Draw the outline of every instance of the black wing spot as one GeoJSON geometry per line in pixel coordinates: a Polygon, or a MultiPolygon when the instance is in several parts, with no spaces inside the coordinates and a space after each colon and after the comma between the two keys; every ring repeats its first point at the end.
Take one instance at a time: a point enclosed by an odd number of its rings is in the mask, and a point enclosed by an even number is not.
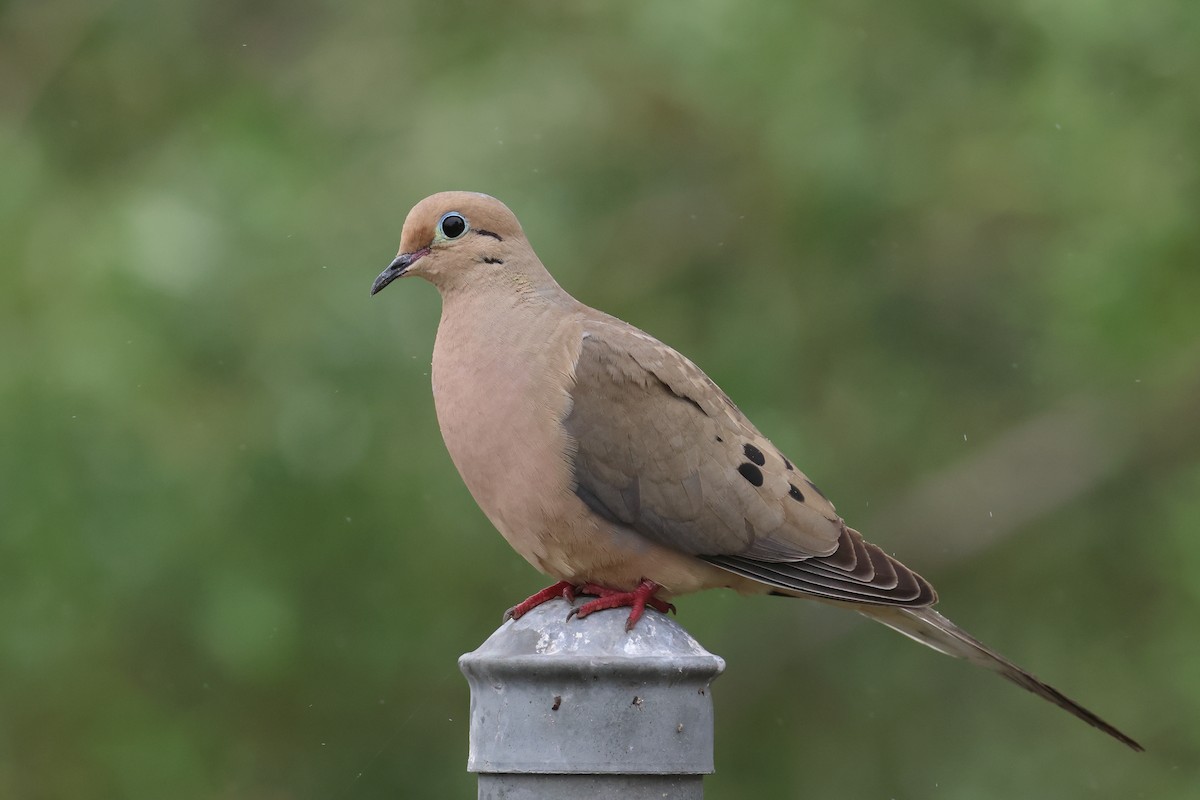
{"type": "Polygon", "coordinates": [[[746,443],[743,448],[744,453],[747,459],[760,467],[765,465],[765,456],[759,449],[752,444],[746,443]]]}
{"type": "Polygon", "coordinates": [[[821,497],[828,500],[824,493],[810,480],[804,480],[810,488],[814,491],[821,497]]]}
{"type": "Polygon", "coordinates": [[[718,436],[715,437],[717,443],[723,443],[723,438],[718,435],[718,436]]]}
{"type": "Polygon", "coordinates": [[[798,501],[802,502],[804,501],[804,497],[801,491],[793,484],[789,484],[789,496],[798,501]]]}
{"type": "Polygon", "coordinates": [[[793,471],[794,467],[792,463],[781,453],[777,453],[788,471],[793,471]]]}
{"type": "Polygon", "coordinates": [[[748,482],[757,487],[762,487],[764,480],[763,472],[756,465],[749,463],[743,463],[737,467],[738,471],[748,482]]]}

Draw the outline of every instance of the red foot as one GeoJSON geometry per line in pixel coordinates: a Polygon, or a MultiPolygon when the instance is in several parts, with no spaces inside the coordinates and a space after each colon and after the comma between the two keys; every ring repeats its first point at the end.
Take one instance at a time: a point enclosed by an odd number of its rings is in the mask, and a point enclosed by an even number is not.
{"type": "Polygon", "coordinates": [[[582,594],[597,595],[598,599],[587,602],[571,611],[567,618],[576,617],[583,618],[596,611],[629,606],[631,610],[625,626],[627,631],[631,631],[642,616],[647,605],[661,613],[676,612],[675,606],[654,596],[661,588],[658,584],[647,579],[643,579],[634,591],[621,591],[593,584],[587,584],[577,587],[577,591],[582,594]]]}
{"type": "Polygon", "coordinates": [[[518,619],[534,608],[546,602],[560,597],[573,605],[575,598],[575,587],[567,581],[561,581],[553,585],[541,590],[520,603],[508,609],[502,618],[506,621],[510,619],[514,620],[518,619]]]}

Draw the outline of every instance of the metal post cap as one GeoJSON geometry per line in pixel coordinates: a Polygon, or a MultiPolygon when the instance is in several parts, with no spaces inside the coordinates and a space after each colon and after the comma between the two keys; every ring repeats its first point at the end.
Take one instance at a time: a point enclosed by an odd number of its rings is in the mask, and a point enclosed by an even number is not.
{"type": "Polygon", "coordinates": [[[626,632],[627,609],[601,611],[582,619],[566,620],[570,605],[559,599],[535,608],[519,620],[506,622],[476,650],[458,660],[471,688],[469,771],[483,773],[698,775],[713,772],[713,720],[709,685],[724,670],[724,660],[710,653],[673,620],[650,609],[631,632],[626,632]]]}

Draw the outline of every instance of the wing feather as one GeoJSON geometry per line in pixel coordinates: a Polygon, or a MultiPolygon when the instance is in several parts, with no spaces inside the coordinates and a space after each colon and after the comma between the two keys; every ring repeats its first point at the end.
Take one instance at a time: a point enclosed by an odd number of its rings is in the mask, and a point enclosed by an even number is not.
{"type": "Polygon", "coordinates": [[[898,605],[929,605],[936,597],[928,583],[846,526],[824,495],[752,425],[725,393],[692,362],[660,342],[621,321],[606,316],[585,322],[579,357],[575,365],[571,410],[562,423],[575,444],[572,463],[577,495],[596,513],[657,543],[782,590],[856,602],[898,605]]]}

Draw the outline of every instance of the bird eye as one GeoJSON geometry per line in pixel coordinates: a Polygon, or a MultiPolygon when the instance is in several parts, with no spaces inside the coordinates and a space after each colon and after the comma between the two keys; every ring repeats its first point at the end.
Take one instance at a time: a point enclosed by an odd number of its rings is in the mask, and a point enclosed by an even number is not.
{"type": "Polygon", "coordinates": [[[468,227],[465,218],[460,214],[456,212],[450,212],[442,216],[438,224],[439,231],[447,239],[457,239],[465,233],[468,227]]]}

